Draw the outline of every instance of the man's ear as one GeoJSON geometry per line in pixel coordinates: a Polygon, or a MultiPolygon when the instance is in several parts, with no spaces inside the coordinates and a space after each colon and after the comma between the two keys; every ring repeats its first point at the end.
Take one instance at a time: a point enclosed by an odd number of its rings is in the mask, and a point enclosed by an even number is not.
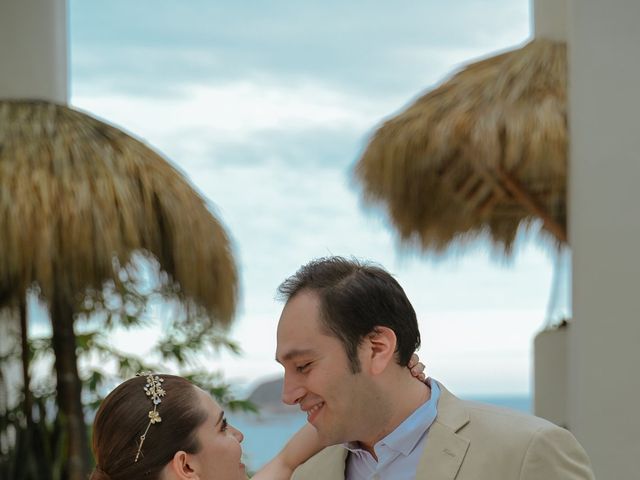
{"type": "Polygon", "coordinates": [[[370,356],[369,363],[371,373],[375,375],[382,373],[390,363],[395,361],[395,354],[397,338],[393,330],[387,327],[382,326],[378,326],[369,334],[368,334],[365,341],[368,343],[370,356]]]}
{"type": "Polygon", "coordinates": [[[168,478],[175,478],[181,480],[194,480],[198,478],[198,476],[192,464],[193,460],[193,456],[190,455],[183,451],[177,451],[166,467],[173,475],[168,478]]]}

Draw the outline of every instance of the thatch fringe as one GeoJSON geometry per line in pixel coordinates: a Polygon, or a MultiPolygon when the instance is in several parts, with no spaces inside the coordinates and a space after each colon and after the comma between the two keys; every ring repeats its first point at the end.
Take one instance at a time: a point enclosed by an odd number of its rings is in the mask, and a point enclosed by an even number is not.
{"type": "Polygon", "coordinates": [[[116,265],[126,265],[135,252],[154,256],[184,303],[201,307],[220,324],[227,325],[233,317],[237,294],[237,275],[228,238],[223,228],[185,178],[163,158],[147,146],[116,128],[69,107],[44,102],[26,101],[0,101],[0,301],[36,284],[45,298],[60,296],[72,304],[86,289],[100,289],[107,280],[118,281],[116,265]]]}
{"type": "Polygon", "coordinates": [[[542,219],[546,234],[559,243],[566,242],[567,124],[566,105],[567,64],[565,44],[543,40],[533,40],[524,47],[471,64],[437,88],[422,96],[400,114],[386,121],[375,133],[355,169],[355,177],[363,185],[365,198],[369,202],[385,204],[402,240],[409,243],[418,242],[423,249],[442,250],[453,242],[467,241],[487,232],[497,247],[509,254],[519,226],[542,219]]]}

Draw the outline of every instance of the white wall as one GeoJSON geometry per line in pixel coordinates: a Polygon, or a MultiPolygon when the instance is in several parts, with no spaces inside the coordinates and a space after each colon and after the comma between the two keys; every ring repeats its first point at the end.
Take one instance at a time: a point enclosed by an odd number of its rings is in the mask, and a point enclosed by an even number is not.
{"type": "Polygon", "coordinates": [[[68,99],[68,61],[66,0],[0,0],[0,99],[19,99],[23,98],[47,100],[66,104],[68,99]]]}
{"type": "Polygon", "coordinates": [[[533,16],[533,29],[535,38],[545,38],[557,41],[566,41],[567,31],[567,5],[566,0],[533,0],[532,6],[533,16]]]}
{"type": "Polygon", "coordinates": [[[560,426],[567,427],[567,414],[566,410],[567,394],[567,378],[568,374],[567,359],[567,342],[570,324],[563,327],[544,330],[538,333],[534,340],[534,349],[535,353],[534,362],[534,413],[560,426]]]}
{"type": "Polygon", "coordinates": [[[570,240],[573,250],[573,307],[574,319],[569,340],[569,372],[568,411],[569,426],[587,450],[592,460],[597,478],[605,480],[638,478],[640,467],[640,47],[640,2],[633,0],[570,0],[568,12],[570,107],[570,240]]]}

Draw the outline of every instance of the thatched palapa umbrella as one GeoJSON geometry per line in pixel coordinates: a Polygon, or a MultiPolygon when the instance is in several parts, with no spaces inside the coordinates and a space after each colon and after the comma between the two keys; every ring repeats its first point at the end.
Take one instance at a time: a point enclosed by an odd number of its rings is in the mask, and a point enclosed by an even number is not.
{"type": "Polygon", "coordinates": [[[566,225],[567,138],[566,98],[567,67],[565,43],[537,38],[520,48],[469,65],[438,87],[422,96],[400,114],[386,121],[375,133],[355,169],[356,178],[362,183],[366,200],[385,204],[402,241],[419,244],[422,249],[441,250],[454,241],[465,241],[487,232],[495,245],[506,253],[510,253],[518,227],[542,219],[543,234],[561,244],[567,242],[566,225]]]}
{"type": "Polygon", "coordinates": [[[86,442],[84,423],[78,412],[82,412],[76,362],[73,314],[86,289],[101,289],[106,280],[118,281],[118,265],[126,265],[136,251],[154,257],[182,303],[201,309],[205,313],[204,320],[228,326],[234,313],[237,289],[237,274],[227,236],[202,199],[178,171],[153,150],[120,130],[66,106],[36,101],[0,101],[0,306],[23,299],[27,291],[35,285],[48,305],[53,326],[53,345],[56,361],[58,405],[69,430],[69,462],[81,462],[86,442]]]}

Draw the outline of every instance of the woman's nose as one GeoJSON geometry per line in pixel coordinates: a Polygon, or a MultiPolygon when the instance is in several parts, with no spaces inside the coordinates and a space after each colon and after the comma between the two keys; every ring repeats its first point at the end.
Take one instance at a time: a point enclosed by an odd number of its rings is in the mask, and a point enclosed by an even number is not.
{"type": "Polygon", "coordinates": [[[244,436],[242,432],[239,430],[233,427],[232,426],[232,431],[234,436],[238,441],[240,443],[244,440],[244,436]]]}

